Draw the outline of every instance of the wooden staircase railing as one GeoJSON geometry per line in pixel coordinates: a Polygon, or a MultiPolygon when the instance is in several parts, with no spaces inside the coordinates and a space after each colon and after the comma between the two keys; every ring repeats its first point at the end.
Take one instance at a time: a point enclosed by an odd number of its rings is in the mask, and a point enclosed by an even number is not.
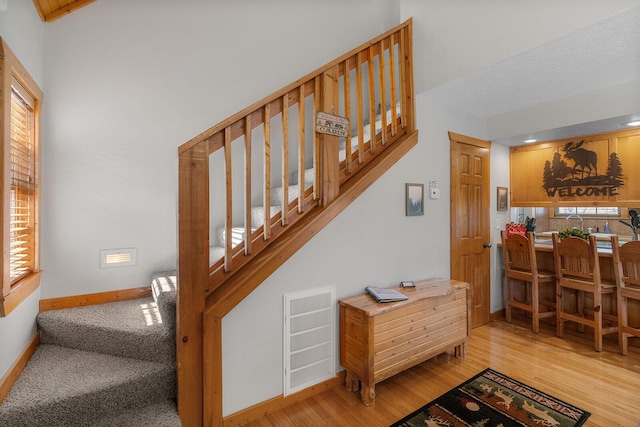
{"type": "Polygon", "coordinates": [[[222,425],[222,369],[221,332],[222,318],[264,279],[265,263],[272,272],[291,254],[291,250],[311,238],[308,224],[313,224],[314,234],[351,201],[375,179],[368,169],[375,167],[385,170],[417,142],[414,118],[412,50],[412,28],[409,20],[240,112],[199,135],[179,148],[178,312],[177,341],[178,407],[184,426],[222,425]],[[348,192],[349,200],[338,210],[331,205],[348,192]],[[289,246],[286,257],[281,252],[276,262],[272,255],[283,251],[283,246],[289,246]],[[318,113],[328,114],[329,121],[324,123],[318,113]],[[218,235],[218,245],[214,244],[214,235],[218,235]]]}

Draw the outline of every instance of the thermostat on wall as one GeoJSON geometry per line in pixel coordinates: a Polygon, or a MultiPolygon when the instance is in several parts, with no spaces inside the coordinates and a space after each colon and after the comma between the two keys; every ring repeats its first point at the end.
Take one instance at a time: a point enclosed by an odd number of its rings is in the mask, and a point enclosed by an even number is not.
{"type": "Polygon", "coordinates": [[[438,199],[440,195],[439,185],[439,181],[429,181],[429,198],[432,199],[438,199]]]}

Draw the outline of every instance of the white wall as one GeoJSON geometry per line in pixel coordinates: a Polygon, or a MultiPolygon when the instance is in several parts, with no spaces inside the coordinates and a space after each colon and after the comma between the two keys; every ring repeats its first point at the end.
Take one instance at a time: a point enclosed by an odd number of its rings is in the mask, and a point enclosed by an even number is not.
{"type": "Polygon", "coordinates": [[[523,109],[506,113],[491,117],[487,120],[488,131],[491,139],[521,135],[542,130],[559,128],[614,117],[640,112],[640,79],[609,87],[600,89],[523,109]]]}
{"type": "Polygon", "coordinates": [[[177,147],[211,126],[399,23],[397,8],[391,1],[320,2],[283,0],[271,2],[191,0],[187,2],[114,0],[94,3],[47,26],[45,37],[46,92],[43,200],[43,298],[114,290],[147,285],[153,271],[176,267],[176,235],[177,147]],[[134,267],[99,270],[99,249],[137,247],[139,263],[134,267]]]}
{"type": "MultiPolygon", "coordinates": [[[[161,0],[115,0],[96,2],[50,24],[41,24],[30,0],[9,0],[9,11],[0,13],[0,32],[45,92],[43,142],[42,299],[148,285],[151,272],[175,267],[176,234],[177,147],[209,127],[411,16],[408,5],[415,7],[414,29],[423,33],[446,19],[434,13],[445,3],[430,1],[426,10],[413,0],[398,3],[386,0],[315,1],[309,0],[242,0],[191,0],[184,2],[161,0]],[[99,249],[138,247],[138,266],[103,270],[98,269],[99,249]]],[[[367,284],[390,285],[400,280],[449,275],[449,130],[485,140],[488,134],[485,120],[434,105],[418,94],[416,101],[420,134],[418,145],[223,320],[224,347],[224,414],[228,414],[282,393],[282,294],[333,285],[341,298],[361,291],[367,284]],[[425,201],[425,216],[404,217],[404,183],[440,181],[441,198],[425,201]]],[[[9,317],[0,320],[0,333],[11,342],[0,350],[0,375],[7,371],[33,332],[38,295],[34,295],[9,317]]],[[[507,147],[492,147],[492,187],[508,184],[507,147]]],[[[493,271],[491,311],[501,308],[501,283],[493,271]]],[[[443,61],[420,61],[419,73],[440,72],[443,61]]],[[[415,46],[415,58],[433,58],[435,46],[415,46]]],[[[449,24],[441,33],[465,43],[470,33],[454,32],[449,24]]],[[[492,209],[491,224],[506,220],[492,209]]],[[[491,130],[500,135],[498,122],[491,130]]]]}
{"type": "Polygon", "coordinates": [[[474,72],[527,50],[536,47],[640,4],[639,0],[541,0],[533,2],[504,0],[458,0],[454,1],[438,0],[401,0],[401,17],[414,17],[414,46],[421,54],[415,56],[414,67],[417,74],[415,91],[420,92],[455,78],[474,72]]]}
{"type": "Polygon", "coordinates": [[[509,188],[509,168],[510,156],[509,147],[493,143],[491,149],[491,200],[490,205],[491,219],[490,217],[492,247],[491,252],[491,281],[490,304],[490,312],[493,313],[504,308],[504,286],[502,274],[503,263],[501,249],[497,246],[501,241],[500,230],[505,229],[506,224],[511,221],[511,209],[504,211],[497,211],[497,193],[496,188],[499,186],[509,188]]]}
{"type": "Polygon", "coordinates": [[[282,333],[283,294],[330,286],[336,286],[338,299],[362,292],[367,285],[388,287],[404,280],[418,280],[433,277],[449,277],[449,225],[450,187],[448,130],[482,138],[486,132],[483,119],[467,114],[460,114],[429,103],[425,98],[418,95],[416,99],[417,126],[420,130],[418,144],[342,213],[299,251],[223,319],[223,413],[227,415],[283,393],[283,352],[282,333]],[[405,216],[405,182],[428,184],[431,179],[440,182],[441,196],[438,200],[425,199],[425,216],[405,216]],[[248,384],[261,384],[257,388],[248,384]]]}
{"type": "MultiPolygon", "coordinates": [[[[7,11],[0,11],[0,35],[37,84],[43,91],[43,69],[42,58],[43,44],[42,40],[44,27],[31,1],[17,0],[8,0],[7,11]]],[[[40,294],[39,288],[31,295],[17,308],[6,317],[0,317],[0,379],[17,359],[36,332],[35,317],[38,312],[38,305],[40,294]]]]}

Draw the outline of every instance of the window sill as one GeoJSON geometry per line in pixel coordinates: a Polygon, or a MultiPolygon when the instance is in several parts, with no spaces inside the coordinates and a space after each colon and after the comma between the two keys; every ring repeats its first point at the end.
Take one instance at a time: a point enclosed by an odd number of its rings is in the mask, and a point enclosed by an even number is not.
{"type": "Polygon", "coordinates": [[[12,311],[39,287],[41,274],[41,270],[22,279],[12,286],[10,292],[6,295],[3,298],[0,302],[0,317],[5,317],[12,311]]]}

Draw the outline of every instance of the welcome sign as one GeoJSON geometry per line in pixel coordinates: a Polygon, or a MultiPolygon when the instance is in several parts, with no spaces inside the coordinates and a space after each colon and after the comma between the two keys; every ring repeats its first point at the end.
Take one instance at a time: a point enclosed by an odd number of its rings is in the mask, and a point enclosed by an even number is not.
{"type": "Polygon", "coordinates": [[[635,207],[640,206],[640,128],[635,128],[616,131],[516,146],[510,148],[510,206],[515,207],[600,206],[635,207]]]}
{"type": "Polygon", "coordinates": [[[603,169],[603,162],[599,162],[597,152],[583,147],[585,140],[575,143],[571,141],[561,147],[560,152],[554,153],[553,158],[545,162],[543,173],[543,187],[549,197],[582,197],[615,196],[619,195],[618,190],[624,183],[622,179],[623,175],[622,164],[616,152],[610,152],[603,169]]]}

